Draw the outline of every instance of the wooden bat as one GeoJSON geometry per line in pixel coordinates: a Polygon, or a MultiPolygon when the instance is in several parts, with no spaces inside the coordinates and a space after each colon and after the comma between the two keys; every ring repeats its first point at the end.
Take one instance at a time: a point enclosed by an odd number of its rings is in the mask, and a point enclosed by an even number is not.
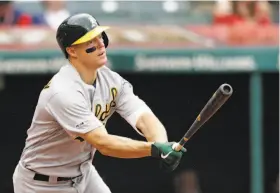
{"type": "Polygon", "coordinates": [[[232,95],[233,91],[232,87],[228,84],[222,84],[208,101],[195,120],[188,130],[177,144],[177,145],[173,147],[174,150],[179,151],[180,151],[187,141],[192,137],[195,132],[200,129],[200,127],[214,115],[217,111],[229,98],[232,95]]]}

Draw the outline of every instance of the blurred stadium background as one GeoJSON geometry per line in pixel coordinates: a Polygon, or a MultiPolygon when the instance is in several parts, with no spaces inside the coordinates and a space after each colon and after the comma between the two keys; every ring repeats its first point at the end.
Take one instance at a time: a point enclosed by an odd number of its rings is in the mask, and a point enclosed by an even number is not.
{"type": "MultiPolygon", "coordinates": [[[[44,85],[65,62],[55,40],[55,31],[60,22],[71,14],[81,12],[86,12],[94,15],[102,25],[112,26],[108,32],[110,40],[108,51],[108,66],[129,80],[134,86],[135,92],[147,102],[166,126],[171,141],[178,140],[219,85],[226,82],[233,86],[234,94],[228,102],[191,140],[186,146],[188,151],[177,170],[169,175],[159,171],[157,163],[152,159],[129,160],[114,159],[97,154],[93,163],[114,193],[279,193],[279,10],[279,1],[230,1],[226,0],[206,1],[122,1],[103,1],[0,1],[0,78],[1,154],[1,170],[0,193],[13,193],[12,175],[23,148],[26,135],[39,94],[44,85]]],[[[109,132],[137,139],[142,139],[116,114],[108,123],[109,132]]]]}

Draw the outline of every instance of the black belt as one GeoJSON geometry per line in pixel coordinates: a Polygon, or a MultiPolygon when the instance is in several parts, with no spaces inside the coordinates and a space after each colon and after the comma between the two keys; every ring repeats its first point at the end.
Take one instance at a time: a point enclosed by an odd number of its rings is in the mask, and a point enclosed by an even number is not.
{"type": "MultiPolygon", "coordinates": [[[[42,181],[46,181],[48,182],[50,178],[50,176],[45,175],[36,173],[33,178],[35,180],[42,181]]],[[[81,176],[80,174],[79,176],[73,177],[57,177],[57,181],[68,181],[76,178],[80,176],[81,176]]]]}

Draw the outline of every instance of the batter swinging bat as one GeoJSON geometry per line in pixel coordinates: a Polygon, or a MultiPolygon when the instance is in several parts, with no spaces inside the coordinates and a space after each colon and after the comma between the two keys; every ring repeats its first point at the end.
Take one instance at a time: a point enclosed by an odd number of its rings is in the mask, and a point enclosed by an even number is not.
{"type": "Polygon", "coordinates": [[[191,126],[182,138],[174,148],[177,151],[181,150],[181,149],[185,144],[200,127],[215,114],[220,107],[226,102],[231,95],[232,95],[233,91],[232,87],[228,84],[222,84],[213,95],[201,111],[191,126]]]}

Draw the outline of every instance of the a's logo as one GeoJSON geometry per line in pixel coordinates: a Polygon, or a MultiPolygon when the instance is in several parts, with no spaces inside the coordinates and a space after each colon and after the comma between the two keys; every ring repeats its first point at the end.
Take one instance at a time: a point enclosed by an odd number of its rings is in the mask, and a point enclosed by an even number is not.
{"type": "Polygon", "coordinates": [[[104,111],[102,111],[102,107],[101,104],[96,104],[95,107],[95,116],[102,122],[108,117],[111,111],[111,108],[116,107],[116,103],[115,101],[117,94],[117,89],[115,88],[111,88],[110,91],[111,97],[112,95],[112,101],[111,99],[110,103],[107,103],[104,111]]]}
{"type": "Polygon", "coordinates": [[[165,159],[173,152],[171,151],[169,152],[165,155],[163,153],[161,154],[161,158],[165,159]]]}
{"type": "Polygon", "coordinates": [[[91,26],[92,28],[96,26],[97,26],[97,21],[93,18],[89,18],[90,24],[91,22],[91,26]]]}

